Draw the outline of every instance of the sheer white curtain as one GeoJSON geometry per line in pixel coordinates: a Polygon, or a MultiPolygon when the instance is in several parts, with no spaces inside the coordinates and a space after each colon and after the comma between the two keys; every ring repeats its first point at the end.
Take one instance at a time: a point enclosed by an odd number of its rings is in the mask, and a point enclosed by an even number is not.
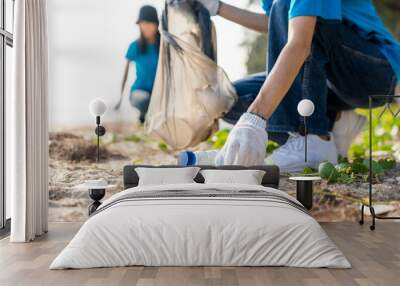
{"type": "Polygon", "coordinates": [[[47,116],[48,76],[47,11],[46,0],[16,0],[15,5],[14,59],[13,84],[13,90],[10,100],[10,109],[7,113],[7,149],[8,155],[7,166],[9,170],[9,186],[11,190],[11,242],[27,242],[32,240],[46,232],[48,225],[47,219],[48,209],[48,121],[47,116]]]}

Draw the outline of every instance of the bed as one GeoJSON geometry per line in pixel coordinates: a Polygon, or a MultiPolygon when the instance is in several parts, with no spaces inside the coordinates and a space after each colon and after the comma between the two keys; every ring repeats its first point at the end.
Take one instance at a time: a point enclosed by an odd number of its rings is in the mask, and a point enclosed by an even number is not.
{"type": "MultiPolygon", "coordinates": [[[[335,268],[351,268],[350,263],[303,206],[292,197],[279,190],[279,169],[274,166],[242,167],[225,166],[218,169],[229,169],[244,170],[253,169],[265,171],[261,185],[206,183],[200,172],[195,178],[195,183],[145,186],[138,186],[139,178],[136,171],[139,166],[126,166],[124,170],[124,182],[125,190],[104,201],[97,211],[87,220],[72,240],[50,265],[50,269],[113,267],[141,265],[148,266],[282,266],[316,268],[324,267],[335,268]]],[[[211,166],[201,166],[203,170],[216,168],[211,166]]]]}

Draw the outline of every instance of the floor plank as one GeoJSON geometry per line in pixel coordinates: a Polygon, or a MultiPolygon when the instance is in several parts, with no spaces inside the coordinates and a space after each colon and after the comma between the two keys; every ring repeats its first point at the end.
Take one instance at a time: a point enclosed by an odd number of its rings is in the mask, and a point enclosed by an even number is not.
{"type": "Polygon", "coordinates": [[[322,225],[332,239],[344,253],[352,264],[353,268],[348,270],[334,269],[313,269],[274,267],[134,267],[99,269],[71,270],[52,271],[48,270],[49,265],[58,253],[63,249],[80,227],[81,223],[52,223],[48,234],[29,244],[10,244],[7,238],[0,240],[0,285],[5,286],[40,286],[50,285],[65,286],[80,285],[88,286],[97,285],[174,286],[218,286],[222,285],[233,286],[297,285],[312,286],[326,285],[371,286],[400,286],[398,275],[400,271],[400,222],[379,222],[376,232],[369,231],[368,226],[360,226],[354,223],[327,223],[322,225]]]}

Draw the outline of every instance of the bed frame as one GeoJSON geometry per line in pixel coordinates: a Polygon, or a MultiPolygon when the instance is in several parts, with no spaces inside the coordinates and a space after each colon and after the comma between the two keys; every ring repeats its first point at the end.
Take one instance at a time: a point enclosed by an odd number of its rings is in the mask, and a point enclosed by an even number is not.
{"type": "MultiPolygon", "coordinates": [[[[213,166],[199,166],[202,170],[207,169],[232,170],[264,170],[266,173],[263,178],[262,183],[263,186],[279,189],[280,171],[277,166],[254,166],[250,167],[238,166],[221,166],[217,167],[213,166]]],[[[171,165],[151,166],[153,165],[126,165],[123,170],[123,177],[124,189],[132,188],[138,186],[139,178],[134,168],[140,167],[155,168],[182,168],[181,166],[171,165]]],[[[204,179],[199,172],[195,179],[196,183],[204,183],[204,179]]]]}

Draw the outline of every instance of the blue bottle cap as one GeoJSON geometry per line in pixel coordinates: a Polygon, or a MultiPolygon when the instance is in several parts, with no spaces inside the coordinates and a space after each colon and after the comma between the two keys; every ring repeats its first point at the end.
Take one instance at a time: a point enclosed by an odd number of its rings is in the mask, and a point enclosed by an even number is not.
{"type": "Polygon", "coordinates": [[[195,156],[194,152],[188,151],[182,151],[178,156],[177,164],[180,166],[191,166],[196,165],[197,161],[196,158],[196,154],[195,156]]]}

